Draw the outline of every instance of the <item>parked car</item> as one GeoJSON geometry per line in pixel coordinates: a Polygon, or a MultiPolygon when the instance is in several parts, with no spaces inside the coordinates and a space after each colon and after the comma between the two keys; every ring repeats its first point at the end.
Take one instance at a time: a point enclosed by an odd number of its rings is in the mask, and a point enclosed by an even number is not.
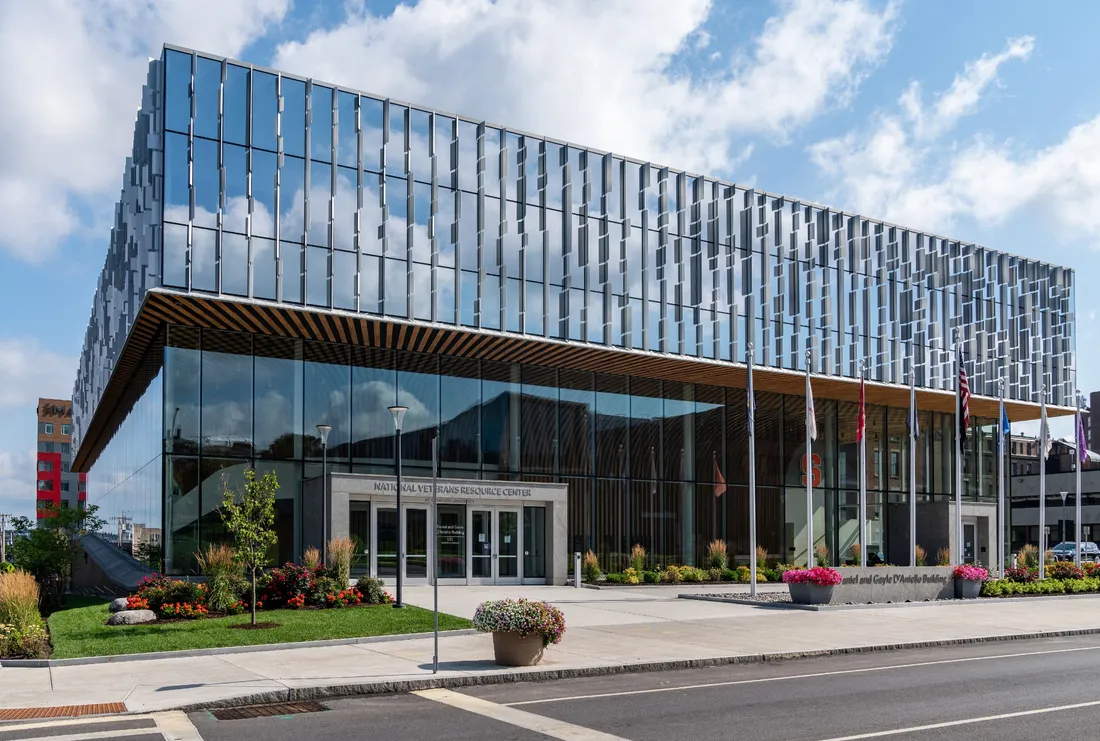
{"type": "MultiPolygon", "coordinates": [[[[1073,561],[1075,558],[1075,550],[1076,544],[1073,542],[1062,542],[1052,548],[1051,551],[1055,560],[1062,561],[1073,561]]],[[[1094,542],[1083,542],[1081,545],[1081,557],[1083,561],[1089,561],[1100,562],[1100,547],[1094,542]]]]}

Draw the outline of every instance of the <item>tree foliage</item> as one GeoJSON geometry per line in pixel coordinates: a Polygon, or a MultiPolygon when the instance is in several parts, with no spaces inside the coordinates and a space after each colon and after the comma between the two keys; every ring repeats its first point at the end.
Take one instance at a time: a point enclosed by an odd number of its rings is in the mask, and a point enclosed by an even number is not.
{"type": "Polygon", "coordinates": [[[25,517],[16,517],[12,523],[17,536],[12,547],[12,558],[15,565],[32,574],[41,586],[41,599],[43,612],[48,612],[60,606],[61,596],[72,577],[73,564],[80,553],[80,538],[87,534],[98,533],[107,523],[97,516],[98,507],[93,505],[86,508],[51,508],[36,523],[25,517]]]}
{"type": "Polygon", "coordinates": [[[244,471],[244,491],[236,490],[225,483],[221,513],[222,520],[234,539],[236,559],[250,573],[252,590],[251,609],[252,624],[256,624],[256,591],[257,571],[269,562],[268,551],[277,544],[277,535],[273,528],[275,520],[275,496],[279,486],[275,472],[269,471],[257,480],[255,470],[247,467],[244,471]]]}

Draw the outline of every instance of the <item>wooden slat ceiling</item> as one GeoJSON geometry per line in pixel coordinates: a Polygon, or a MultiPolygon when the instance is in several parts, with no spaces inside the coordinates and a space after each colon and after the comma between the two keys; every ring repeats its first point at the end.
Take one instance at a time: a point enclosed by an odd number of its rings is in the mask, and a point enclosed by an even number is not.
{"type": "MultiPolygon", "coordinates": [[[[147,295],[120,358],[74,462],[74,470],[86,471],[156,372],[160,348],[165,324],[176,324],[365,346],[609,373],[745,389],[747,368],[742,364],[576,344],[445,326],[424,325],[400,320],[233,299],[181,294],[158,288],[147,295]],[[157,354],[147,352],[156,346],[157,354]]],[[[759,391],[803,395],[806,384],[802,372],[754,367],[754,387],[759,391]]],[[[855,380],[829,376],[813,376],[814,398],[858,401],[859,385],[855,380]]],[[[908,386],[868,382],[866,388],[867,403],[908,408],[908,386]]],[[[917,389],[917,403],[920,409],[954,414],[954,392],[917,389]]],[[[1006,407],[1011,421],[1038,419],[1039,405],[1008,400],[1006,407]]],[[[997,399],[974,396],[971,401],[971,415],[990,418],[997,417],[997,399]]],[[[1072,408],[1050,406],[1049,416],[1073,414],[1072,408]]]]}

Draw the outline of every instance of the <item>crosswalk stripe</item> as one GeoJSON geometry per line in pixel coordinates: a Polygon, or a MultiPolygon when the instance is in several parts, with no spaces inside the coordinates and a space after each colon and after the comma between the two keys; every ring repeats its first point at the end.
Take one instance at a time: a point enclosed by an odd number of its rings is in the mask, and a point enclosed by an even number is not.
{"type": "MultiPolygon", "coordinates": [[[[30,737],[37,741],[79,741],[147,735],[162,735],[166,741],[202,741],[201,736],[185,713],[177,711],[137,715],[111,715],[11,724],[0,724],[0,732],[5,734],[46,729],[68,730],[72,732],[46,736],[37,735],[30,737]],[[146,724],[139,727],[102,731],[90,730],[101,724],[133,722],[143,720],[152,721],[152,725],[146,724]]],[[[17,735],[12,741],[19,741],[17,735]]]]}
{"type": "Polygon", "coordinates": [[[616,736],[556,719],[498,704],[479,698],[444,689],[431,689],[414,692],[417,696],[496,720],[564,741],[627,741],[621,737],[616,736]]]}

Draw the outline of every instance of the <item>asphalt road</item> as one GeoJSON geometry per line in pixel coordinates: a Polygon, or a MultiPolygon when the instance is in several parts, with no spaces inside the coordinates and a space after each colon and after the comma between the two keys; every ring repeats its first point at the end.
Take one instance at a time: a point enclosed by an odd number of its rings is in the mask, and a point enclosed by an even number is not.
{"type": "MultiPolygon", "coordinates": [[[[682,671],[475,688],[329,701],[324,711],[289,716],[220,720],[205,712],[189,714],[196,735],[209,741],[317,741],[349,738],[463,740],[560,738],[588,741],[695,739],[756,739],[825,740],[877,738],[998,740],[1055,738],[1100,738],[1100,636],[986,644],[916,651],[900,651],[682,671]]],[[[83,731],[106,731],[113,726],[94,728],[34,729],[33,738],[79,737],[83,731]]],[[[32,736],[5,730],[0,723],[0,741],[32,736]]],[[[130,738],[143,738],[145,730],[132,729],[130,738]]]]}

